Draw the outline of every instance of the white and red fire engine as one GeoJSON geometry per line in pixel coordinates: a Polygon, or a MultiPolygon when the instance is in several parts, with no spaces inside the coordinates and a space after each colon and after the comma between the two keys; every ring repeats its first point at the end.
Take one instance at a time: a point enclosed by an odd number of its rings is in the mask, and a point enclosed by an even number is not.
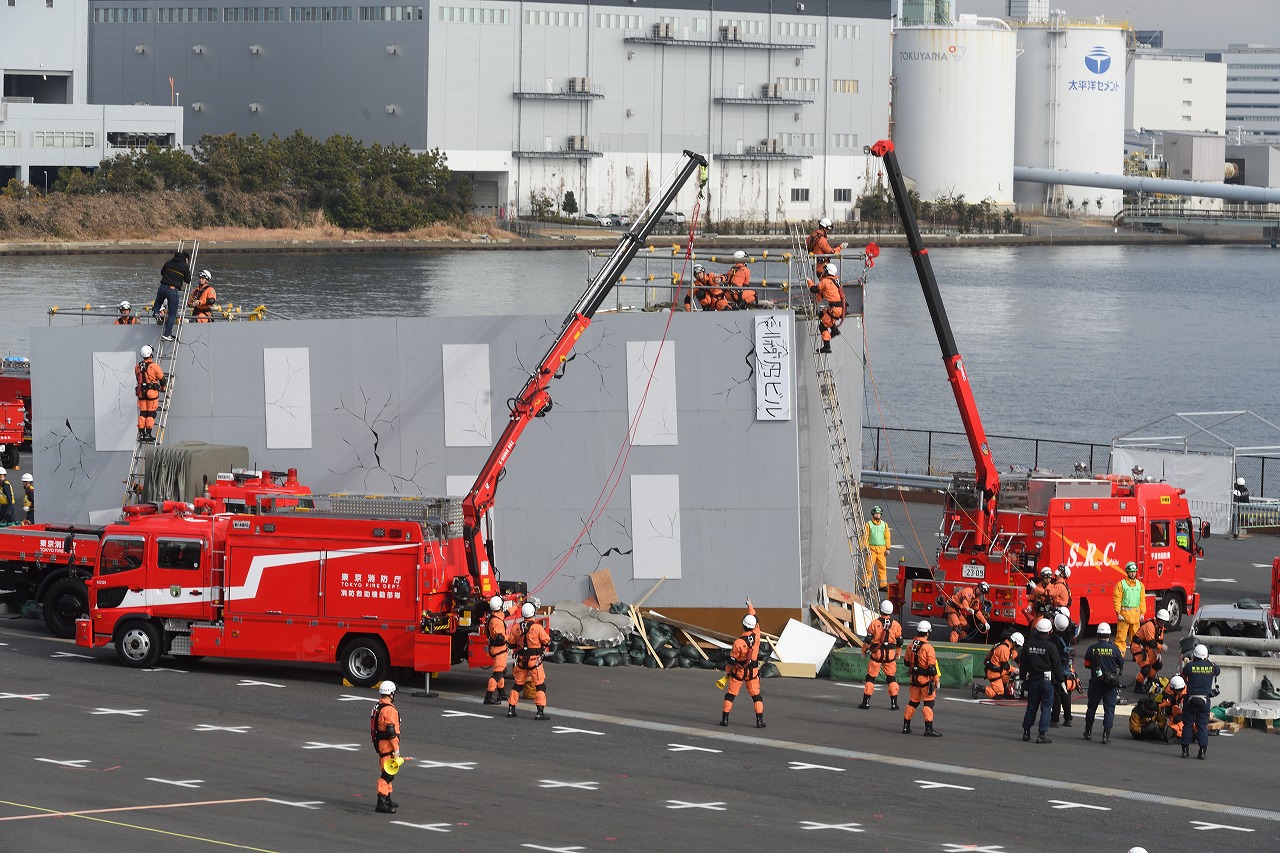
{"type": "Polygon", "coordinates": [[[1180,624],[1183,614],[1197,609],[1196,560],[1203,552],[1198,541],[1204,528],[1191,516],[1183,489],[1133,476],[1059,478],[1030,474],[1002,479],[994,462],[965,368],[959,353],[891,142],[881,141],[871,151],[882,159],[942,351],[947,371],[975,463],[975,474],[955,476],[947,492],[935,567],[900,566],[899,577],[890,594],[906,616],[945,618],[945,602],[962,586],[990,585],[988,619],[997,631],[1035,623],[1044,612],[1036,612],[1029,587],[1046,567],[1056,574],[1063,565],[1068,569],[1072,619],[1082,626],[1117,620],[1112,594],[1127,562],[1135,562],[1147,591],[1146,614],[1161,606],[1169,611],[1174,628],[1180,624]]]}

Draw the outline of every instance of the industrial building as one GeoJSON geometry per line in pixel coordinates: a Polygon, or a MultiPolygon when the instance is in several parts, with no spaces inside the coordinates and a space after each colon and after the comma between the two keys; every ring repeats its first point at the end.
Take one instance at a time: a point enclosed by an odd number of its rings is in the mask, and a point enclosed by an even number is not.
{"type": "Polygon", "coordinates": [[[134,105],[134,100],[90,100],[88,80],[89,0],[10,0],[0,7],[0,74],[3,78],[3,98],[0,102],[0,187],[15,179],[46,190],[62,166],[92,168],[117,152],[153,143],[169,148],[183,144],[183,113],[165,100],[154,100],[163,106],[134,105]]]}

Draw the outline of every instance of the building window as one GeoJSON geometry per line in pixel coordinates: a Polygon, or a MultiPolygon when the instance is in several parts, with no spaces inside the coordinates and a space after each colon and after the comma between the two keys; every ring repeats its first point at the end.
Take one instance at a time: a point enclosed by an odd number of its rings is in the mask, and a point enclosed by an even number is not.
{"type": "Polygon", "coordinates": [[[809,202],[809,189],[805,188],[791,188],[791,200],[793,203],[800,202],[809,202]]]}
{"type": "Polygon", "coordinates": [[[836,149],[852,149],[858,147],[858,138],[856,134],[833,134],[832,139],[832,147],[836,149]]]}
{"type": "Polygon", "coordinates": [[[0,147],[11,148],[18,147],[17,131],[0,131],[0,147]]]}
{"type": "Polygon", "coordinates": [[[764,31],[764,23],[758,20],[752,21],[720,19],[718,23],[718,27],[726,27],[737,26],[741,34],[746,35],[761,35],[764,31]]]}
{"type": "Polygon", "coordinates": [[[693,31],[704,33],[709,31],[709,18],[703,18],[695,17],[693,20],[693,31]]]}
{"type": "Polygon", "coordinates": [[[360,6],[359,20],[364,21],[424,21],[424,7],[420,6],[360,6]]]}
{"type": "Polygon", "coordinates": [[[635,15],[605,14],[596,14],[596,28],[637,30],[643,27],[643,16],[635,15]]]}
{"type": "Polygon", "coordinates": [[[813,23],[779,21],[776,26],[776,34],[780,36],[817,38],[820,34],[820,25],[813,23]]]}
{"type": "Polygon", "coordinates": [[[857,94],[859,90],[859,84],[857,80],[841,79],[834,79],[832,82],[832,92],[836,93],[857,94]]]}
{"type": "Polygon", "coordinates": [[[832,33],[835,38],[846,39],[855,39],[859,38],[859,25],[852,25],[838,24],[832,26],[832,33]]]}
{"type": "Polygon", "coordinates": [[[1189,84],[1193,83],[1192,78],[1183,78],[1182,82],[1185,84],[1189,84]]]}
{"type": "Polygon", "coordinates": [[[95,133],[36,131],[33,134],[33,147],[40,148],[94,148],[95,138],[95,133]]]}
{"type": "Polygon", "coordinates": [[[852,202],[853,198],[852,196],[853,192],[851,188],[839,188],[834,190],[833,201],[839,203],[848,203],[852,202]]]}
{"type": "Polygon", "coordinates": [[[795,92],[819,92],[819,78],[802,78],[780,77],[776,79],[782,91],[795,92]]]}

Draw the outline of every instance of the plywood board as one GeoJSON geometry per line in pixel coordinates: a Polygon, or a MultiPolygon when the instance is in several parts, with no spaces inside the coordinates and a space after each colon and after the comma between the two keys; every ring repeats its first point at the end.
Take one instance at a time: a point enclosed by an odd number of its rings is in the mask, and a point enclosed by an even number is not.
{"type": "Polygon", "coordinates": [[[675,341],[628,341],[626,345],[627,371],[628,415],[631,426],[631,442],[634,446],[649,445],[674,445],[678,444],[676,392],[675,341]]]}
{"type": "Polygon", "coordinates": [[[493,441],[490,360],[490,347],[486,344],[443,344],[442,348],[442,373],[444,393],[444,434],[446,447],[489,447],[493,441]]]}
{"type": "Polygon", "coordinates": [[[94,435],[94,451],[133,451],[137,438],[137,408],[135,367],[137,355],[133,351],[92,352],[94,435]]]}
{"type": "Polygon", "coordinates": [[[817,674],[818,667],[809,662],[795,662],[775,661],[774,665],[777,669],[780,676],[786,677],[815,678],[817,674]]]}
{"type": "Polygon", "coordinates": [[[680,490],[679,475],[631,475],[631,503],[633,542],[633,579],[656,579],[664,577],[678,579],[682,578],[681,560],[680,490]]]}
{"type": "Polygon", "coordinates": [[[835,644],[835,638],[827,634],[793,619],[789,619],[774,648],[777,657],[783,661],[795,663],[810,663],[817,667],[825,661],[835,644]]]}
{"type": "Polygon", "coordinates": [[[607,610],[611,605],[619,602],[610,570],[605,568],[592,573],[590,577],[595,599],[597,600],[597,609],[607,610]]]}
{"type": "Polygon", "coordinates": [[[267,449],[308,449],[312,447],[312,399],[310,379],[310,350],[305,347],[263,348],[264,392],[266,443],[267,449]]]}

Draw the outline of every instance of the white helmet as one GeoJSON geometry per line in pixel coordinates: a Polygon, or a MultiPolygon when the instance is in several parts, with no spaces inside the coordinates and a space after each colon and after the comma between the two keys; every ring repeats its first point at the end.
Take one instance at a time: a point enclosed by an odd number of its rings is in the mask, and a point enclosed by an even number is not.
{"type": "Polygon", "coordinates": [[[29,473],[22,474],[21,481],[24,482],[33,482],[33,475],[29,473]]]}
{"type": "Polygon", "coordinates": [[[985,594],[989,592],[990,588],[989,584],[984,581],[978,584],[977,587],[978,593],[985,594]]]}
{"type": "Polygon", "coordinates": [[[525,602],[521,609],[521,616],[525,619],[530,619],[535,615],[536,609],[532,603],[525,602]]]}
{"type": "Polygon", "coordinates": [[[1025,640],[1023,634],[1019,632],[1014,632],[1009,638],[1013,643],[1016,646],[1020,648],[1024,645],[1025,640]]]}
{"type": "Polygon", "coordinates": [[[1197,659],[1207,659],[1209,653],[1207,647],[1203,644],[1197,644],[1193,650],[1193,657],[1197,659]]]}
{"type": "Polygon", "coordinates": [[[1071,574],[1070,568],[1064,565],[1059,567],[1058,574],[1065,579],[1070,578],[1071,574]]]}
{"type": "Polygon", "coordinates": [[[124,300],[119,303],[119,309],[123,311],[131,310],[131,304],[128,300],[124,300]]]}
{"type": "Polygon", "coordinates": [[[1049,620],[1045,618],[1041,618],[1036,624],[1036,631],[1043,633],[1048,633],[1052,630],[1052,625],[1049,620]]]}
{"type": "Polygon", "coordinates": [[[1108,623],[1102,623],[1097,626],[1097,632],[1098,636],[1103,637],[1110,636],[1112,632],[1111,627],[1108,623]]]}
{"type": "Polygon", "coordinates": [[[757,617],[749,614],[743,617],[742,623],[743,627],[749,630],[755,629],[758,623],[757,617]]]}
{"type": "Polygon", "coordinates": [[[1176,675],[1169,680],[1169,686],[1176,690],[1180,690],[1186,688],[1186,683],[1182,676],[1176,675]]]}
{"type": "Polygon", "coordinates": [[[829,229],[833,224],[831,219],[824,217],[818,223],[821,228],[825,229],[829,229]]]}
{"type": "Polygon", "coordinates": [[[1243,486],[1246,484],[1245,479],[1246,478],[1240,477],[1235,480],[1236,485],[1243,486]]]}
{"type": "Polygon", "coordinates": [[[1146,849],[1142,847],[1134,847],[1129,849],[1126,853],[1149,853],[1146,849]]]}
{"type": "Polygon", "coordinates": [[[0,467],[0,476],[6,476],[6,469],[2,467],[0,467]]]}
{"type": "Polygon", "coordinates": [[[700,264],[695,264],[693,267],[693,273],[696,274],[705,272],[705,268],[700,264]]]}
{"type": "Polygon", "coordinates": [[[495,595],[489,599],[488,603],[489,607],[492,612],[499,612],[503,606],[503,599],[499,596],[495,595]]]}
{"type": "Polygon", "coordinates": [[[144,345],[140,348],[139,353],[140,357],[144,359],[151,358],[153,354],[153,348],[149,345],[144,345]]]}
{"type": "Polygon", "coordinates": [[[1170,622],[1170,615],[1167,609],[1161,608],[1155,614],[1156,619],[1167,623],[1170,622]]]}
{"type": "Polygon", "coordinates": [[[1070,609],[1066,606],[1060,606],[1055,609],[1055,614],[1060,614],[1070,618],[1070,609]]]}
{"type": "Polygon", "coordinates": [[[1065,615],[1059,613],[1054,616],[1053,625],[1055,630],[1060,631],[1064,631],[1070,626],[1070,619],[1065,615]]]}
{"type": "Polygon", "coordinates": [[[931,630],[931,626],[930,622],[926,620],[921,620],[917,626],[917,634],[928,634],[931,630]]]}
{"type": "Polygon", "coordinates": [[[199,278],[203,278],[208,280],[212,280],[212,275],[209,270],[205,269],[206,270],[201,270],[198,276],[199,278]]]}
{"type": "Polygon", "coordinates": [[[1052,577],[1053,573],[1053,569],[1047,566],[1043,566],[1040,571],[1040,575],[1043,577],[1052,577]]]}
{"type": "Polygon", "coordinates": [[[396,684],[392,681],[388,680],[381,681],[379,688],[379,695],[392,695],[396,692],[397,688],[396,684]]]}
{"type": "Polygon", "coordinates": [[[834,276],[832,277],[838,276],[838,268],[836,264],[828,262],[825,266],[824,271],[827,275],[834,276]]]}
{"type": "Polygon", "coordinates": [[[893,603],[886,599],[881,602],[879,608],[881,613],[885,615],[890,615],[893,611],[893,603]]]}
{"type": "Polygon", "coordinates": [[[749,257],[746,252],[742,250],[734,251],[733,259],[737,261],[741,261],[745,260],[749,257]]]}

